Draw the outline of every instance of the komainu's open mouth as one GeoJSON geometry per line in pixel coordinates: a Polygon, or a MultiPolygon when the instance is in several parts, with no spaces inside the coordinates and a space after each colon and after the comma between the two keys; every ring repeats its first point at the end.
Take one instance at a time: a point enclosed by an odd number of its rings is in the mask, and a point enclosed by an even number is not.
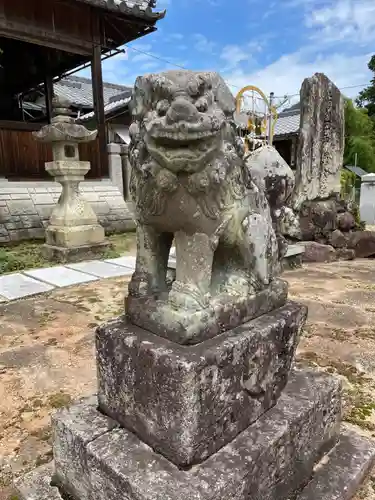
{"type": "Polygon", "coordinates": [[[205,140],[213,137],[217,135],[217,131],[192,130],[180,131],[171,131],[164,129],[154,131],[151,135],[154,140],[159,144],[163,143],[172,145],[174,143],[186,143],[205,140]]]}
{"type": "MultiPolygon", "coordinates": [[[[154,143],[157,143],[157,145],[168,149],[187,149],[192,147],[194,148],[198,148],[203,144],[207,143],[208,136],[204,138],[192,137],[194,138],[184,136],[182,137],[173,137],[175,138],[167,137],[163,137],[153,138],[154,143]]],[[[209,136],[210,140],[213,136],[209,136]]]]}

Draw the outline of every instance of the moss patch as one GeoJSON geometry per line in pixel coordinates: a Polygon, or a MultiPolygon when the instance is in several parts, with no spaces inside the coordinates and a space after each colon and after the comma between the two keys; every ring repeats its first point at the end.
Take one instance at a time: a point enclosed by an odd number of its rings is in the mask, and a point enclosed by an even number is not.
{"type": "Polygon", "coordinates": [[[301,353],[298,357],[298,362],[315,368],[319,368],[333,375],[340,376],[344,382],[343,405],[343,420],[348,423],[354,424],[365,430],[375,432],[375,400],[373,396],[375,389],[375,385],[374,380],[350,364],[320,356],[316,352],[310,351],[301,353]]]}
{"type": "MultiPolygon", "coordinates": [[[[0,249],[0,275],[29,269],[45,267],[50,267],[55,264],[48,261],[43,257],[42,252],[43,241],[27,241],[12,246],[8,246],[0,249]]],[[[135,232],[117,234],[107,237],[112,245],[111,249],[107,250],[103,256],[103,259],[116,258],[125,255],[135,247],[135,232]]]]}
{"type": "Polygon", "coordinates": [[[60,393],[53,394],[48,397],[48,404],[53,408],[57,409],[69,406],[72,402],[72,399],[70,395],[63,392],[58,392],[60,393]]]}

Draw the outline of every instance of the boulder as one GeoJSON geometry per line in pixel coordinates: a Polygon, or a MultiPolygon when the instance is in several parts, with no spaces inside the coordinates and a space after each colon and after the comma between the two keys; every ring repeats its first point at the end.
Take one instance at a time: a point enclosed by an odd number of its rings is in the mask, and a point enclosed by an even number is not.
{"type": "Polygon", "coordinates": [[[375,256],[375,232],[371,231],[358,231],[351,233],[348,242],[348,248],[353,249],[355,252],[357,258],[365,258],[375,256]]]}
{"type": "Polygon", "coordinates": [[[342,249],[347,247],[347,242],[348,238],[338,229],[334,231],[329,235],[329,242],[334,248],[338,249],[342,249]]]}
{"type": "Polygon", "coordinates": [[[340,248],[336,249],[336,255],[338,260],[342,260],[346,261],[349,260],[353,260],[357,257],[356,256],[355,250],[346,248],[340,248]]]}
{"type": "Polygon", "coordinates": [[[351,230],[356,227],[356,222],[354,217],[351,213],[347,212],[343,212],[345,213],[338,214],[337,217],[337,225],[339,229],[345,232],[347,232],[351,230]]]}
{"type": "Polygon", "coordinates": [[[303,203],[300,213],[300,227],[303,241],[317,241],[318,239],[325,238],[337,228],[337,207],[335,199],[331,199],[327,200],[311,201],[303,203]]]}
{"type": "Polygon", "coordinates": [[[305,247],[305,252],[303,255],[303,262],[318,262],[322,263],[327,262],[332,262],[337,260],[336,250],[332,246],[328,245],[324,245],[313,241],[303,243],[305,247]]]}

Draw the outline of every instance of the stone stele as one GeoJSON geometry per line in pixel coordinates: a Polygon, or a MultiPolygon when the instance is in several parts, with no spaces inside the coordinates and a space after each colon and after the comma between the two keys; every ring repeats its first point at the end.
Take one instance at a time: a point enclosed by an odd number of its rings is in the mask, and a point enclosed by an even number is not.
{"type": "Polygon", "coordinates": [[[301,105],[301,122],[297,156],[296,187],[293,196],[292,205],[295,210],[299,210],[303,203],[308,201],[329,199],[332,195],[340,194],[340,171],[343,164],[345,133],[344,101],[340,91],[325,75],[318,73],[303,82],[300,99],[301,105]]]}
{"type": "Polygon", "coordinates": [[[46,163],[46,171],[62,185],[62,193],[57,204],[53,209],[46,232],[46,243],[43,250],[47,258],[61,262],[70,261],[77,261],[93,257],[100,254],[108,248],[109,244],[105,239],[104,229],[99,223],[91,205],[80,195],[79,184],[90,169],[90,162],[79,160],[79,144],[96,140],[97,131],[90,131],[82,125],[77,124],[70,114],[68,101],[55,97],[53,101],[53,108],[54,116],[49,125],[45,126],[39,131],[33,134],[37,141],[52,144],[53,161],[46,163]]]}
{"type": "Polygon", "coordinates": [[[221,77],[215,73],[171,72],[138,78],[134,92],[131,155],[133,169],[132,190],[135,201],[138,229],[137,267],[130,285],[126,314],[96,329],[98,395],[53,415],[53,442],[54,462],[21,479],[16,485],[21,500],[300,500],[350,500],[375,461],[375,443],[341,427],[341,384],[331,375],[291,367],[307,314],[306,307],[288,300],[286,283],[278,278],[284,245],[278,244],[277,212],[283,204],[292,184],[290,173],[281,162],[276,176],[267,159],[274,154],[267,150],[253,159],[259,168],[263,157],[265,172],[252,175],[233,125],[234,99],[221,77]],[[168,289],[166,275],[169,250],[174,237],[177,250],[177,279],[168,289]]]}

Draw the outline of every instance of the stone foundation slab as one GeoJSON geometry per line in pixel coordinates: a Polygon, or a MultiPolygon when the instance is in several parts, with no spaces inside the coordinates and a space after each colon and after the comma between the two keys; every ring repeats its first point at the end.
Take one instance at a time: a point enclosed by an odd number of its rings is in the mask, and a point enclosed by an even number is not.
{"type": "MultiPolygon", "coordinates": [[[[365,438],[345,429],[340,435],[338,443],[329,454],[324,456],[322,460],[323,464],[319,468],[312,476],[309,483],[295,499],[300,500],[351,500],[360,487],[375,463],[374,444],[365,438]]],[[[18,483],[18,491],[20,500],[63,500],[59,489],[55,486],[51,486],[51,482],[55,469],[53,462],[29,474],[18,483]]],[[[251,496],[245,500],[259,500],[251,496]]],[[[198,500],[205,498],[197,496],[198,500]]]]}
{"type": "Polygon", "coordinates": [[[42,247],[42,255],[48,260],[62,264],[67,263],[79,262],[89,260],[101,259],[111,247],[110,241],[105,241],[101,243],[68,248],[53,246],[45,243],[42,247]]]}
{"type": "Polygon", "coordinates": [[[350,500],[355,495],[368,474],[370,473],[375,463],[375,446],[374,441],[371,441],[350,430],[345,430],[341,433],[338,445],[323,459],[321,464],[317,467],[312,479],[296,500],[350,500]]]}
{"type": "Polygon", "coordinates": [[[341,412],[341,389],[339,381],[325,374],[303,371],[292,372],[290,380],[277,405],[239,435],[235,440],[202,463],[185,470],[181,470],[125,429],[119,428],[100,413],[92,403],[81,403],[80,407],[62,410],[53,418],[55,466],[52,483],[59,486],[60,493],[47,482],[46,475],[51,476],[52,470],[44,468],[16,484],[22,500],[59,500],[69,495],[75,500],[176,500],[222,500],[227,498],[233,500],[286,500],[300,495],[299,500],[337,500],[349,500],[353,485],[357,486],[371,466],[375,455],[374,443],[358,436],[345,433],[339,436],[341,412]],[[332,485],[332,491],[336,496],[339,488],[341,496],[304,497],[322,476],[331,477],[338,473],[332,485]],[[337,469],[337,460],[341,460],[341,468],[337,469]]]}
{"type": "Polygon", "coordinates": [[[287,382],[291,365],[307,315],[306,307],[290,302],[283,307],[221,335],[195,346],[181,346],[128,323],[124,317],[114,320],[99,328],[96,337],[99,406],[102,411],[139,436],[151,446],[174,463],[184,466],[199,462],[209,456],[228,443],[276,403],[287,382]]]}
{"type": "Polygon", "coordinates": [[[232,296],[221,295],[211,300],[211,306],[201,311],[195,312],[188,312],[184,310],[176,310],[165,300],[156,300],[152,297],[134,297],[130,295],[126,298],[126,310],[129,318],[132,323],[149,331],[183,345],[193,345],[204,341],[267,313],[282,306],[286,303],[288,294],[288,285],[285,281],[278,279],[272,282],[269,287],[255,295],[239,299],[232,296]]]}

